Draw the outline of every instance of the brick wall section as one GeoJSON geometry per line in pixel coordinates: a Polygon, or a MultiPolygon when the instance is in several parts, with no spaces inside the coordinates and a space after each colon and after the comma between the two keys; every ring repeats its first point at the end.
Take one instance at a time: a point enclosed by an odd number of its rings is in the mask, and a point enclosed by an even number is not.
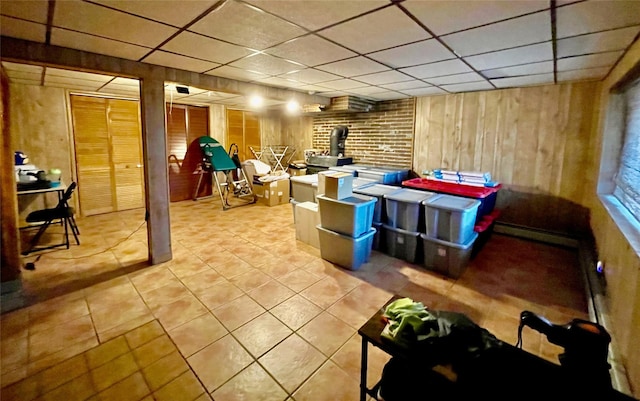
{"type": "Polygon", "coordinates": [[[314,149],[330,150],[330,132],[336,125],[347,125],[349,132],[345,145],[345,152],[347,157],[352,157],[355,163],[392,166],[404,168],[412,168],[414,118],[415,114],[415,98],[406,99],[378,102],[375,109],[369,112],[331,112],[321,113],[313,117],[313,145],[314,149]]]}

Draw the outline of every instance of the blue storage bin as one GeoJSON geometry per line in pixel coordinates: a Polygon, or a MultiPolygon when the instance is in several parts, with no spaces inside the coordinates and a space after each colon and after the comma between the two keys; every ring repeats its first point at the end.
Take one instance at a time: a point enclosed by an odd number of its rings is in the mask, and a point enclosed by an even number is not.
{"type": "Polygon", "coordinates": [[[374,209],[378,199],[361,195],[355,195],[339,200],[327,197],[323,195],[317,195],[320,217],[321,226],[326,229],[345,235],[353,237],[357,237],[367,232],[372,227],[374,209]]]}
{"type": "Polygon", "coordinates": [[[477,212],[481,204],[479,200],[464,197],[449,195],[442,195],[423,201],[425,209],[425,232],[427,236],[459,244],[464,243],[473,235],[477,212]]]}
{"type": "Polygon", "coordinates": [[[392,227],[414,232],[422,232],[424,223],[424,212],[422,202],[426,200],[440,195],[430,192],[403,188],[399,191],[384,195],[387,218],[385,224],[392,227]]]}
{"type": "Polygon", "coordinates": [[[386,185],[377,183],[366,187],[354,188],[353,193],[359,194],[376,198],[378,201],[375,206],[373,220],[374,223],[382,223],[387,221],[387,216],[385,202],[383,198],[385,194],[391,194],[403,190],[401,187],[386,185]]]}
{"type": "Polygon", "coordinates": [[[354,238],[349,236],[340,234],[324,228],[320,225],[316,226],[319,236],[321,258],[345,268],[352,270],[357,270],[363,264],[369,261],[376,229],[371,228],[364,234],[354,238]]]}
{"type": "Polygon", "coordinates": [[[352,175],[357,178],[357,171],[354,167],[349,167],[349,165],[344,165],[342,166],[332,166],[328,168],[329,170],[334,171],[347,173],[352,175]]]}
{"type": "Polygon", "coordinates": [[[398,175],[396,171],[384,170],[371,167],[364,170],[358,170],[358,177],[372,179],[378,181],[379,183],[391,185],[398,184],[398,175]]]}

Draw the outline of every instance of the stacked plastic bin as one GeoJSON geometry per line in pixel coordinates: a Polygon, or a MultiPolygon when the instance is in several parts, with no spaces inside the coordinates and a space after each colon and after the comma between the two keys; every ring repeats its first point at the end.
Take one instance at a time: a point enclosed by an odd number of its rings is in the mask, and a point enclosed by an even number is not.
{"type": "Polygon", "coordinates": [[[326,177],[326,193],[316,195],[320,217],[320,224],[316,227],[318,231],[321,257],[335,264],[351,270],[357,270],[363,264],[369,261],[376,229],[372,227],[374,210],[377,199],[352,193],[352,176],[342,177],[336,175],[326,177]],[[348,186],[348,196],[336,196],[335,194],[345,192],[329,190],[341,185],[348,186]]]}
{"type": "Polygon", "coordinates": [[[395,186],[380,184],[375,184],[356,188],[352,191],[357,194],[368,196],[376,198],[377,201],[375,205],[372,224],[376,231],[373,244],[373,250],[384,251],[385,239],[384,241],[382,226],[387,220],[387,216],[386,207],[384,199],[384,195],[402,191],[402,188],[395,186]]]}
{"type": "Polygon", "coordinates": [[[397,191],[383,195],[386,211],[386,220],[382,225],[382,230],[385,246],[385,251],[388,255],[405,260],[411,263],[419,263],[422,258],[420,235],[423,229],[424,213],[423,202],[437,195],[429,192],[404,188],[397,191]]]}
{"type": "Polygon", "coordinates": [[[481,204],[479,200],[456,196],[439,194],[422,202],[424,207],[425,225],[425,233],[421,234],[424,254],[424,265],[429,269],[437,271],[455,279],[460,276],[466,267],[470,258],[474,243],[479,236],[474,230],[478,210],[481,204]]]}

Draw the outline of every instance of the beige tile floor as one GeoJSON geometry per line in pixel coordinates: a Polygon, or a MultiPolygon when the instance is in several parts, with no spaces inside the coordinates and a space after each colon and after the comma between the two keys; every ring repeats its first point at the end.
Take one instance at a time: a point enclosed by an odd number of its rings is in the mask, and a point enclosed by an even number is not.
{"type": "MultiPolygon", "coordinates": [[[[520,311],[529,309],[562,324],[574,317],[589,318],[575,251],[494,234],[458,281],[374,251],[369,263],[353,273],[322,260],[318,250],[296,240],[291,205],[271,207],[255,205],[222,211],[217,198],[170,204],[173,259],[160,265],[147,266],[146,231],[141,210],[78,219],[82,245],[47,253],[37,259],[35,271],[23,270],[24,291],[29,306],[1,315],[1,400],[9,400],[259,400],[358,400],[361,344],[356,330],[396,292],[424,302],[431,308],[463,312],[503,340],[515,344],[520,311]]],[[[549,343],[538,334],[525,330],[524,349],[555,362],[561,349],[549,343]]],[[[376,380],[389,357],[377,349],[370,348],[369,382],[376,380]]]]}

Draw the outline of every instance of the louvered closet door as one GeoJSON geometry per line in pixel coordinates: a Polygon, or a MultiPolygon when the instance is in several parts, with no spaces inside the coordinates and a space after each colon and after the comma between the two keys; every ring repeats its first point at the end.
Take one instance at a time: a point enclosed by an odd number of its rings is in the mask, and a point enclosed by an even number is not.
{"type": "MultiPolygon", "coordinates": [[[[245,122],[244,127],[244,155],[241,155],[241,160],[243,161],[247,159],[253,159],[254,157],[250,149],[251,145],[255,149],[260,149],[261,145],[260,130],[260,125],[258,117],[250,113],[245,112],[244,115],[245,122]]],[[[262,161],[268,160],[268,158],[263,158],[262,161]]]]}
{"type": "Polygon", "coordinates": [[[111,141],[111,156],[113,171],[116,205],[117,210],[124,210],[143,207],[144,203],[143,167],[142,160],[141,130],[139,120],[139,113],[138,102],[134,101],[110,99],[108,103],[108,124],[111,141]]]}
{"type": "MultiPolygon", "coordinates": [[[[248,112],[237,110],[227,110],[227,151],[233,143],[238,144],[239,152],[239,156],[241,161],[255,158],[251,150],[251,146],[256,152],[260,150],[261,145],[260,130],[260,125],[258,117],[248,112]]],[[[263,161],[268,159],[264,156],[263,161]]]]}
{"type": "Polygon", "coordinates": [[[112,182],[112,173],[110,159],[110,144],[109,133],[105,113],[107,105],[107,100],[103,98],[80,96],[71,95],[71,103],[76,155],[78,187],[77,191],[82,215],[90,215],[111,212],[116,210],[112,182]]]}

